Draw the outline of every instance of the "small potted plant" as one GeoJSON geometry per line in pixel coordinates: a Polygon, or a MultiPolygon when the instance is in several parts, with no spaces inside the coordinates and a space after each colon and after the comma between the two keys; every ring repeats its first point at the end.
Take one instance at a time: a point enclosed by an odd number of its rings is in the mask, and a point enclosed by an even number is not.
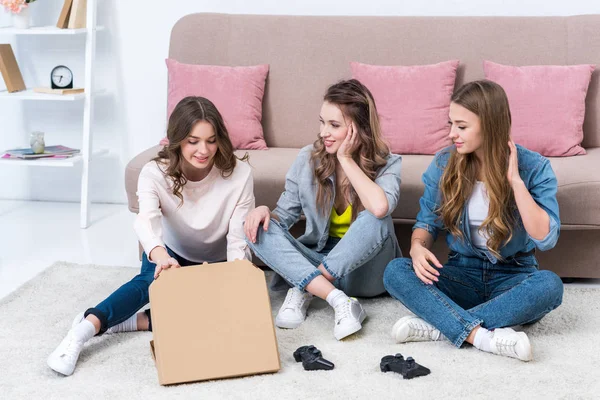
{"type": "Polygon", "coordinates": [[[37,0],[0,0],[0,4],[4,7],[6,11],[12,13],[13,25],[15,28],[26,29],[30,27],[29,4],[37,0]]]}

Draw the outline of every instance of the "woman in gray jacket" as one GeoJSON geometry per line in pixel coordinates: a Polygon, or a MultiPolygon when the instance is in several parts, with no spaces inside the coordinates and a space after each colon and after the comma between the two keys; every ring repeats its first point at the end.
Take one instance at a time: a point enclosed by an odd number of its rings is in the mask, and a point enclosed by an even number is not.
{"type": "Polygon", "coordinates": [[[347,296],[371,297],[384,293],[383,274],[387,263],[400,255],[391,215],[399,200],[401,156],[391,154],[382,138],[376,106],[370,91],[355,79],[338,82],[327,89],[320,114],[320,131],[316,142],[302,149],[287,174],[285,188],[274,210],[262,205],[249,213],[246,219],[244,229],[248,244],[257,256],[292,286],[274,322],[281,328],[296,328],[304,321],[310,301],[316,296],[326,300],[335,310],[334,336],[340,340],[360,330],[367,313],[358,301],[347,296]],[[306,217],[306,232],[296,240],[288,231],[299,219],[302,214],[306,217]]]}

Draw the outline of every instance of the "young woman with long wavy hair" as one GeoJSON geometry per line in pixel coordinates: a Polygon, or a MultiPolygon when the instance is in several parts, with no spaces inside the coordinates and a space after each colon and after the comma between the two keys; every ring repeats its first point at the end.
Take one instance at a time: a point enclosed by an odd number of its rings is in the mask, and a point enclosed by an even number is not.
{"type": "Polygon", "coordinates": [[[277,326],[283,328],[296,328],[304,321],[310,301],[316,296],[326,300],[335,310],[334,336],[339,340],[360,330],[366,313],[358,301],[347,296],[371,297],[384,293],[383,272],[387,263],[400,254],[390,214],[396,207],[399,196],[401,157],[391,153],[382,139],[375,102],[369,90],[357,80],[346,80],[333,85],[326,91],[320,113],[320,132],[316,141],[302,149],[287,174],[285,188],[274,210],[262,205],[247,215],[244,229],[248,243],[257,256],[287,282],[288,294],[275,320],[277,326]],[[302,214],[306,219],[306,232],[296,240],[288,231],[300,218],[302,214]]]}
{"type": "Polygon", "coordinates": [[[397,342],[438,340],[443,336],[459,348],[465,341],[484,351],[528,361],[532,359],[531,344],[525,332],[516,331],[509,327],[536,322],[562,303],[563,286],[559,277],[551,271],[540,270],[534,253],[536,248],[543,251],[550,249],[557,243],[560,227],[559,209],[556,197],[557,181],[548,159],[513,142],[510,136],[511,116],[506,94],[500,86],[490,81],[475,81],[462,86],[452,96],[449,115],[453,145],[439,152],[423,175],[425,189],[411,240],[410,258],[399,258],[390,263],[385,272],[384,281],[386,289],[417,316],[404,316],[393,326],[392,335],[397,342]],[[450,252],[447,263],[442,265],[430,250],[440,230],[445,231],[450,252]]]}
{"type": "Polygon", "coordinates": [[[248,212],[254,208],[253,180],[250,166],[236,158],[226,127],[218,110],[208,99],[200,97],[186,97],[177,104],[169,119],[167,131],[168,142],[155,158],[144,166],[139,177],[138,188],[139,210],[134,227],[143,249],[141,272],[130,281],[124,284],[99,304],[78,315],[67,335],[48,359],[48,365],[54,370],[64,375],[72,375],[80,353],[88,340],[98,334],[152,329],[149,310],[136,313],[149,302],[149,286],[164,269],[210,262],[231,261],[235,259],[251,259],[251,254],[245,242],[243,223],[248,212]]]}

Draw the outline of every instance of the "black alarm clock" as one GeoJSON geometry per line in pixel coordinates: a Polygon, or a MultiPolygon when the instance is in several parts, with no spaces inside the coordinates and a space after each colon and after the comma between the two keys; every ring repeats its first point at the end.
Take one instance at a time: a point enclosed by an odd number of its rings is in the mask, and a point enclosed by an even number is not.
{"type": "Polygon", "coordinates": [[[51,89],[69,89],[73,88],[73,75],[71,70],[67,67],[63,65],[60,65],[53,68],[51,72],[51,89]]]}

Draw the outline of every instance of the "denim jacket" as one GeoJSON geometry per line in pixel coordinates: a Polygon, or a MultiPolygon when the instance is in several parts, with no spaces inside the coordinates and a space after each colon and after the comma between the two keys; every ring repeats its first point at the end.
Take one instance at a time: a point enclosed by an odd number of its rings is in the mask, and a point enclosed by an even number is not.
{"type": "MultiPolygon", "coordinates": [[[[312,144],[302,148],[286,176],[285,189],[281,195],[273,212],[278,218],[281,225],[288,230],[304,215],[306,219],[306,231],[298,240],[308,247],[316,251],[322,251],[328,239],[331,210],[333,206],[333,199],[323,215],[317,207],[317,192],[318,184],[314,176],[312,163],[310,159],[313,148],[312,144]]],[[[390,154],[387,158],[387,164],[380,168],[374,181],[384,190],[388,203],[388,211],[385,217],[389,216],[396,207],[399,199],[400,191],[400,180],[401,156],[390,154]]],[[[334,175],[330,179],[335,191],[334,175]]]]}
{"type": "MultiPolygon", "coordinates": [[[[559,206],[556,198],[557,188],[557,180],[548,159],[517,144],[518,167],[519,174],[536,203],[548,213],[550,220],[550,230],[546,237],[541,240],[536,240],[527,233],[517,211],[517,222],[511,240],[498,251],[505,260],[513,259],[519,265],[518,254],[528,253],[537,248],[542,251],[549,250],[556,245],[560,231],[559,206]]],[[[445,229],[441,220],[435,210],[439,208],[441,199],[441,193],[439,186],[441,177],[453,151],[453,147],[449,147],[438,152],[422,177],[425,187],[424,193],[420,200],[420,210],[417,216],[417,221],[412,230],[419,228],[427,230],[436,239],[439,230],[445,229]]],[[[467,256],[487,259],[494,264],[498,262],[497,258],[488,250],[477,248],[472,244],[470,231],[468,223],[468,207],[465,207],[460,223],[460,228],[465,239],[464,241],[448,232],[446,238],[448,246],[451,251],[467,256]]]]}

